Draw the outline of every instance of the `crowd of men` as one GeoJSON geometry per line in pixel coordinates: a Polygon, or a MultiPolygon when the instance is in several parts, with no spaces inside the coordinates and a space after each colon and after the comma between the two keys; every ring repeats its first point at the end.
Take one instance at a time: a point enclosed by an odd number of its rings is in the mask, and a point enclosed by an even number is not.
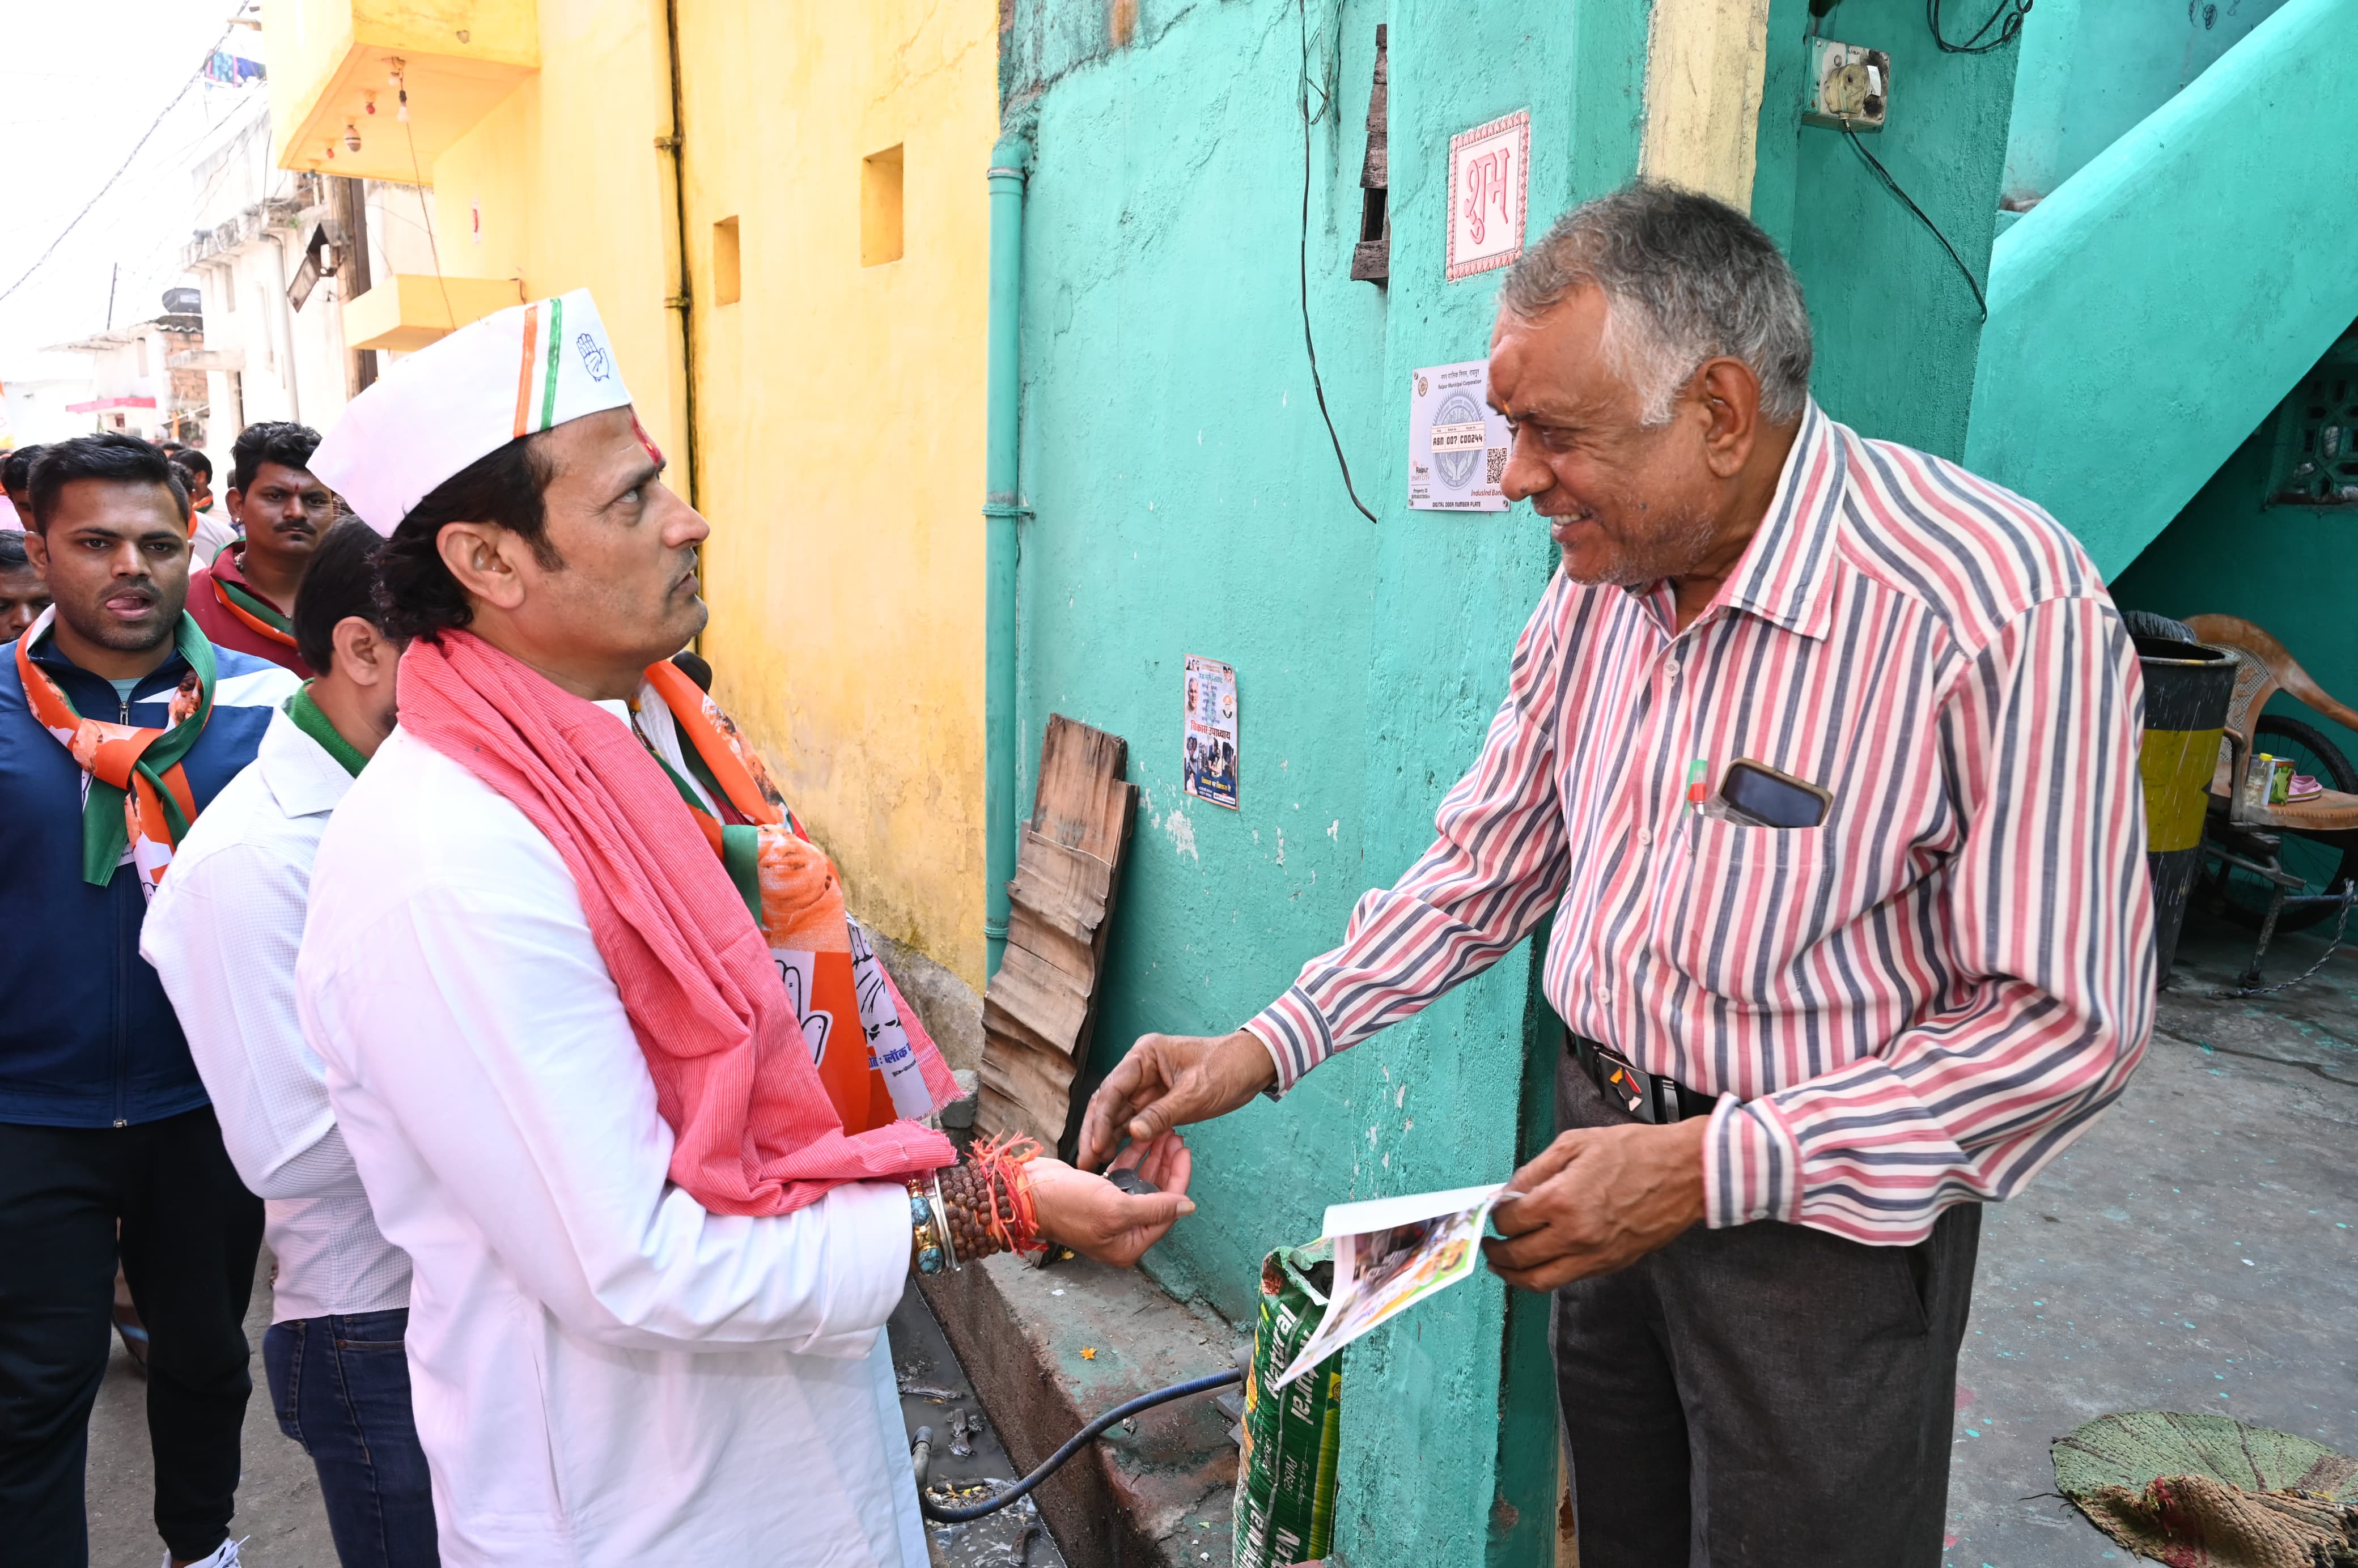
{"type": "Polygon", "coordinates": [[[114,432],[13,452],[0,469],[18,528],[0,532],[0,894],[16,935],[0,959],[0,1562],[86,1564],[86,1431],[116,1327],[142,1360],[165,1568],[229,1568],[253,1352],[243,1328],[265,1238],[273,1264],[262,1362],[278,1424],[308,1451],[344,1565],[764,1561],[789,1541],[812,1562],[925,1563],[883,1324],[908,1279],[993,1250],[1055,1242],[1127,1265],[1186,1211],[1187,1152],[1174,1134],[1130,1151],[1145,1191],[1004,1149],[968,1160],[925,1121],[957,1085],[842,904],[840,885],[683,650],[702,627],[698,514],[670,492],[586,292],[503,310],[400,362],[326,434],[276,422],[238,434],[216,530],[209,460],[114,432]]]}

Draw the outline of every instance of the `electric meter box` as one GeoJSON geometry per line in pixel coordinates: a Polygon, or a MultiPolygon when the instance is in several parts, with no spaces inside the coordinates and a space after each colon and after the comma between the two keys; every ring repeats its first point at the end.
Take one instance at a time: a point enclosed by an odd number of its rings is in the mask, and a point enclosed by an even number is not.
{"type": "Polygon", "coordinates": [[[1890,56],[1885,51],[1822,38],[1811,40],[1812,52],[1802,122],[1806,124],[1863,132],[1880,132],[1886,122],[1890,80],[1890,56]]]}

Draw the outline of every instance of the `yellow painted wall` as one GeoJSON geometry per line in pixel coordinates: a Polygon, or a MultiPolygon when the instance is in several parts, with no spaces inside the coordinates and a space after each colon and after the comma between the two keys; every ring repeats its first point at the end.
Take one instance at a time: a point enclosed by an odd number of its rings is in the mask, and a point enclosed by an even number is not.
{"type": "Polygon", "coordinates": [[[849,6],[822,0],[679,0],[687,96],[687,231],[696,294],[702,509],[715,524],[704,577],[713,618],[702,647],[717,669],[716,695],[766,751],[790,799],[841,869],[852,907],[878,928],[917,947],[980,989],[982,976],[982,488],[988,212],[984,175],[997,131],[996,8],[882,0],[849,6]],[[902,146],[902,259],[861,265],[863,159],[902,146]],[[735,305],[711,305],[713,224],[737,218],[742,294],[735,305]]]}
{"type": "Polygon", "coordinates": [[[680,450],[684,397],[677,322],[665,305],[676,273],[668,156],[654,145],[671,128],[663,0],[539,0],[541,68],[438,158],[432,172],[441,265],[451,276],[518,278],[530,299],[586,287],[592,292],[645,425],[669,453],[680,450]]]}
{"type": "MultiPolygon", "coordinates": [[[[686,205],[697,372],[698,503],[715,528],[704,566],[717,695],[765,752],[795,808],[838,864],[853,907],[871,925],[982,986],[982,458],[988,220],[985,173],[997,126],[996,9],[882,0],[849,6],[818,0],[677,0],[685,101],[686,205]],[[881,178],[898,174],[900,259],[862,265],[863,201],[871,255],[879,254],[881,178]],[[712,274],[713,225],[737,219],[741,297],[720,304],[712,274]]],[[[672,129],[664,0],[538,0],[539,69],[449,147],[430,169],[445,275],[520,280],[528,298],[585,287],[592,290],[648,427],[673,459],[673,486],[687,492],[686,383],[676,312],[678,232],[669,157],[655,142],[672,129]]]]}
{"type": "Polygon", "coordinates": [[[1640,170],[1645,175],[1707,193],[1745,211],[1749,209],[1755,178],[1757,136],[1766,70],[1768,0],[1654,0],[1650,19],[1640,170]]]}

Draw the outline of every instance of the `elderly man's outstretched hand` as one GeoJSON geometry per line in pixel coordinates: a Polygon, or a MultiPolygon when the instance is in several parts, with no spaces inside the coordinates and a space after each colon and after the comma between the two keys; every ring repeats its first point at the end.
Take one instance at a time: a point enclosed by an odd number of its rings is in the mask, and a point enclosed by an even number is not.
{"type": "Polygon", "coordinates": [[[1132,1167],[1159,1191],[1149,1194],[1127,1194],[1105,1177],[1078,1170],[1053,1158],[1036,1158],[1027,1163],[1035,1216],[1043,1237],[1102,1262],[1128,1268],[1162,1238],[1177,1219],[1195,1211],[1195,1205],[1185,1194],[1192,1170],[1192,1155],[1178,1134],[1167,1131],[1150,1141],[1132,1144],[1115,1163],[1119,1167],[1132,1167]]]}
{"type": "Polygon", "coordinates": [[[1240,1107],[1276,1081],[1276,1066],[1267,1047],[1250,1032],[1240,1030],[1226,1037],[1181,1037],[1150,1033],[1141,1037],[1089,1100],[1079,1139],[1076,1162],[1084,1169],[1098,1169],[1115,1154],[1124,1138],[1144,1145],[1174,1127],[1210,1119],[1240,1107]]]}

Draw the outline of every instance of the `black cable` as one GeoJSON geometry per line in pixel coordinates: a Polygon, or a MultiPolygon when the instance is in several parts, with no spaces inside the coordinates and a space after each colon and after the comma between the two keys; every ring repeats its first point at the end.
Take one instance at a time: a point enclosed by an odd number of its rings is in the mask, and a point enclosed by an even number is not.
{"type": "Polygon", "coordinates": [[[1303,171],[1301,233],[1299,252],[1301,308],[1306,348],[1318,406],[1328,430],[1346,489],[1354,506],[1373,524],[1379,520],[1357,495],[1344,451],[1329,413],[1317,364],[1307,297],[1307,250],[1312,177],[1311,121],[1308,106],[1309,85],[1306,0],[1297,0],[1301,19],[1301,67],[1298,78],[1298,98],[1303,127],[1303,171]]]}
{"type": "Polygon", "coordinates": [[[1952,42],[1945,37],[1941,17],[1942,0],[1926,0],[1928,23],[1937,46],[1943,53],[1974,55],[1992,53],[2016,40],[2034,0],[1999,0],[1999,5],[1987,20],[1962,43],[1952,42]]]}
{"type": "Polygon", "coordinates": [[[1976,300],[1983,322],[1988,320],[1988,307],[1982,287],[1963,259],[1939,227],[1907,193],[1849,125],[1845,124],[1843,128],[1850,142],[1874,171],[1880,183],[1908,209],[1938,240],[1964,277],[1976,300]]]}
{"type": "Polygon", "coordinates": [[[1240,1382],[1244,1375],[1241,1369],[1232,1368],[1154,1390],[1121,1404],[1095,1419],[1022,1479],[981,1503],[955,1508],[936,1504],[928,1494],[924,1468],[930,1457],[930,1428],[921,1428],[913,1451],[920,1508],[925,1519],[941,1523],[967,1523],[1004,1508],[1032,1491],[1098,1435],[1119,1422],[1163,1403],[1240,1382]]]}

